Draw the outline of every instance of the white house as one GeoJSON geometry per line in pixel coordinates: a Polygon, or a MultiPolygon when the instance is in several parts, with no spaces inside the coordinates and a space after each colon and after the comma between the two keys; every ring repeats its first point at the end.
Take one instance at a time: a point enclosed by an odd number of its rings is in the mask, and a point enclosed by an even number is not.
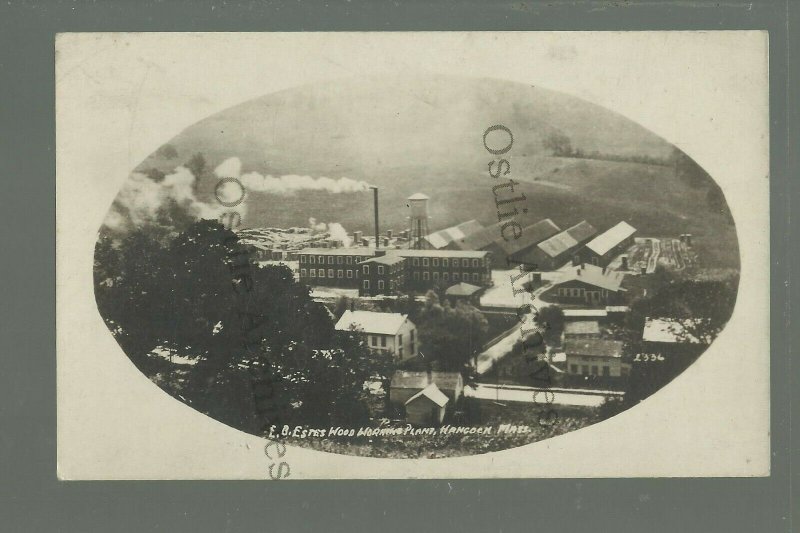
{"type": "Polygon", "coordinates": [[[366,336],[369,347],[376,350],[387,350],[397,359],[401,361],[416,356],[418,352],[419,342],[416,326],[408,319],[407,315],[396,313],[385,313],[369,311],[356,311],[346,310],[334,328],[340,331],[359,330],[366,336]]]}

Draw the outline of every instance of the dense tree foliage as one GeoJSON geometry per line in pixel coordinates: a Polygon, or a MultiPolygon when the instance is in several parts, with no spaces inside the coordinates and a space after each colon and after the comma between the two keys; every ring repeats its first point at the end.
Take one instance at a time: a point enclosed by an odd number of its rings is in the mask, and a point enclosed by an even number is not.
{"type": "Polygon", "coordinates": [[[418,326],[421,344],[426,356],[439,362],[442,368],[449,370],[460,370],[481,350],[487,339],[488,323],[482,313],[476,307],[460,301],[453,307],[445,300],[443,304],[435,292],[431,291],[426,294],[426,300],[419,313],[419,322],[418,326]]]}
{"type": "MultiPolygon", "coordinates": [[[[181,395],[196,408],[242,430],[257,431],[279,422],[299,424],[363,419],[365,415],[363,383],[374,376],[384,379],[388,366],[386,356],[372,352],[357,333],[335,332],[329,312],[311,299],[308,287],[296,283],[290,270],[283,266],[258,267],[251,262],[248,249],[239,243],[236,234],[214,221],[198,221],[166,244],[146,230],[135,231],[118,243],[105,236],[98,241],[95,257],[95,286],[99,311],[124,350],[146,374],[153,366],[151,350],[160,346],[195,360],[181,388],[181,395]]],[[[164,389],[175,390],[174,384],[164,383],[164,389]]],[[[161,374],[161,382],[169,379],[161,374]]]]}

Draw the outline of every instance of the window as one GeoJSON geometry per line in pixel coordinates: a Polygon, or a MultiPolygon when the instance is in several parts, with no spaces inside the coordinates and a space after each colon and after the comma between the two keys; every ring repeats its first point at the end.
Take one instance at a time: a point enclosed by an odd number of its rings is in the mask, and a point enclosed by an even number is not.
{"type": "Polygon", "coordinates": [[[310,269],[310,277],[316,277],[316,269],[310,269]]]}
{"type": "Polygon", "coordinates": [[[462,266],[464,267],[468,267],[469,265],[469,260],[467,259],[463,259],[462,262],[462,266]]]}
{"type": "Polygon", "coordinates": [[[592,375],[598,375],[598,366],[596,365],[592,365],[591,367],[591,371],[592,375]]]}
{"type": "Polygon", "coordinates": [[[422,261],[423,266],[429,266],[429,260],[426,256],[426,258],[423,258],[423,263],[422,261]]]}
{"type": "Polygon", "coordinates": [[[394,290],[394,281],[389,280],[391,281],[389,281],[389,286],[390,290],[394,290]]]}
{"type": "Polygon", "coordinates": [[[570,373],[575,374],[579,373],[578,372],[578,366],[577,364],[574,364],[570,365],[570,373]]]}
{"type": "Polygon", "coordinates": [[[346,277],[348,278],[352,278],[353,276],[353,271],[349,269],[347,271],[346,277]]]}
{"type": "Polygon", "coordinates": [[[343,278],[343,270],[339,269],[338,271],[337,269],[337,277],[339,278],[343,278]]]}
{"type": "Polygon", "coordinates": [[[352,264],[352,256],[347,256],[346,259],[346,264],[352,264]]]}
{"type": "Polygon", "coordinates": [[[321,278],[325,278],[325,270],[321,268],[318,272],[318,277],[321,278]]]}
{"type": "Polygon", "coordinates": [[[449,274],[448,272],[444,272],[442,275],[444,281],[449,281],[449,274]]]}
{"type": "Polygon", "coordinates": [[[382,265],[378,265],[377,269],[377,273],[380,274],[384,274],[384,266],[382,265]]]}
{"type": "Polygon", "coordinates": [[[403,335],[401,334],[399,334],[397,338],[397,340],[398,346],[402,346],[403,339],[403,335]]]}
{"type": "Polygon", "coordinates": [[[334,270],[332,269],[328,269],[328,278],[333,278],[334,276],[334,270]]]}
{"type": "Polygon", "coordinates": [[[328,264],[333,264],[334,260],[334,257],[332,256],[328,256],[328,264]]]}
{"type": "Polygon", "coordinates": [[[438,267],[439,265],[439,259],[437,258],[433,258],[432,263],[434,267],[438,267]]]}
{"type": "Polygon", "coordinates": [[[581,365],[581,374],[586,375],[588,375],[589,371],[589,366],[587,365],[581,365]]]}
{"type": "Polygon", "coordinates": [[[342,256],[337,256],[336,262],[338,263],[336,264],[342,264],[343,260],[342,256]]]}
{"type": "Polygon", "coordinates": [[[469,273],[465,271],[465,272],[462,273],[462,278],[465,282],[469,280],[470,279],[469,274],[469,273]]]}
{"type": "Polygon", "coordinates": [[[419,266],[419,258],[415,258],[417,257],[413,258],[413,266],[419,266]]]}
{"type": "Polygon", "coordinates": [[[309,256],[309,260],[310,264],[314,264],[315,262],[315,256],[309,256]]]}
{"type": "Polygon", "coordinates": [[[425,271],[427,272],[423,272],[423,280],[429,280],[430,275],[429,272],[425,271]]]}
{"type": "Polygon", "coordinates": [[[433,279],[437,281],[439,280],[439,272],[433,272],[433,279]]]}
{"type": "Polygon", "coordinates": [[[305,277],[307,276],[307,272],[306,269],[302,268],[300,272],[301,277],[305,277]]]}
{"type": "Polygon", "coordinates": [[[472,262],[472,266],[474,267],[478,267],[479,265],[479,260],[477,259],[473,259],[472,262]]]}
{"type": "Polygon", "coordinates": [[[373,335],[371,335],[370,338],[370,342],[371,346],[376,346],[378,345],[377,336],[373,335]]]}
{"type": "Polygon", "coordinates": [[[472,278],[474,282],[478,282],[479,280],[479,274],[475,273],[473,273],[472,278]]]}
{"type": "Polygon", "coordinates": [[[369,265],[363,265],[363,273],[365,274],[369,274],[369,265]]]}
{"type": "Polygon", "coordinates": [[[442,261],[443,268],[444,267],[448,267],[449,265],[449,260],[446,258],[445,257],[442,261]]]}
{"type": "Polygon", "coordinates": [[[458,272],[454,272],[453,275],[453,281],[459,281],[460,279],[459,273],[458,272]]]}
{"type": "Polygon", "coordinates": [[[369,280],[364,280],[363,283],[363,288],[368,290],[370,287],[370,285],[369,280]]]}
{"type": "Polygon", "coordinates": [[[320,264],[324,264],[324,256],[318,256],[318,263],[320,264]]]}
{"type": "Polygon", "coordinates": [[[307,256],[303,255],[301,255],[300,258],[300,263],[306,263],[307,259],[307,256]]]}
{"type": "Polygon", "coordinates": [[[608,366],[603,366],[602,368],[603,376],[607,377],[610,376],[610,367],[608,366]]]}
{"type": "Polygon", "coordinates": [[[382,280],[378,280],[378,289],[384,289],[384,281],[382,280]]]}
{"type": "Polygon", "coordinates": [[[415,280],[419,280],[419,272],[414,272],[413,275],[413,279],[415,280]]]}
{"type": "Polygon", "coordinates": [[[386,336],[381,336],[380,341],[381,339],[381,347],[386,347],[387,345],[386,336]]]}

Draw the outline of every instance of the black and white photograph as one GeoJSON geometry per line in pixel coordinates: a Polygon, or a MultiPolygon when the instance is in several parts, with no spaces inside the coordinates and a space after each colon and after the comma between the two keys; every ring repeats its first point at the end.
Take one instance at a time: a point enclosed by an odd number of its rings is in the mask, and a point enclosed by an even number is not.
{"type": "MultiPolygon", "coordinates": [[[[73,351],[90,336],[116,348],[89,357],[109,359],[138,392],[101,395],[119,417],[150,396],[171,407],[164,424],[208,423],[262,457],[264,479],[300,477],[299,456],[318,464],[343,456],[397,461],[385,472],[374,462],[355,473],[325,466],[306,477],[427,477],[428,464],[432,476],[514,477],[513,466],[497,472],[446,462],[530,450],[622,420],[631,410],[690,445],[692,410],[704,405],[724,421],[739,416],[724,395],[751,389],[743,419],[768,412],[768,369],[752,371],[768,353],[768,326],[756,316],[766,311],[767,276],[766,148],[736,154],[708,134],[697,152],[675,123],[654,130],[584,89],[593,81],[645,109],[659,83],[618,66],[616,79],[600,65],[569,89],[567,65],[589,70],[593,52],[612,64],[616,44],[634,54],[623,35],[528,36],[554,67],[538,69],[488,69],[483,44],[518,55],[525,33],[498,39],[486,34],[395,34],[387,38],[366,34],[318,37],[170,35],[161,40],[123,34],[67,35],[58,43],[65,90],[57,99],[66,125],[80,123],[71,99],[81,100],[136,139],[85,163],[110,194],[82,198],[95,204],[92,216],[78,221],[77,209],[59,218],[59,228],[76,223],[92,248],[59,247],[60,262],[82,254],[80,274],[60,278],[61,303],[91,299],[91,327],[72,325],[58,389],[86,409],[86,386],[108,376],[73,351]],[[186,84],[208,84],[220,92],[249,80],[224,77],[226,52],[238,67],[274,45],[287,56],[261,74],[289,80],[248,87],[237,101],[164,90],[159,110],[158,78],[187,73],[186,66],[153,53],[176,42],[200,59],[205,43],[222,56],[190,69],[197,77],[186,84]],[[749,175],[703,163],[704,149],[750,160],[749,175]],[[139,65],[138,88],[115,78],[126,64],[113,62],[114,50],[131,45],[123,59],[139,65]],[[125,109],[121,119],[76,89],[87,87],[125,109]],[[373,48],[350,66],[336,63],[348,50],[373,48]],[[442,57],[409,63],[422,48],[442,57]],[[82,62],[80,50],[100,49],[95,59],[82,62]],[[180,127],[165,128],[172,112],[181,114],[180,127]],[[657,404],[674,385],[680,399],[657,404]],[[331,63],[331,73],[311,71],[319,61],[331,63]],[[735,309],[749,329],[731,325],[735,309]],[[141,105],[157,118],[138,119],[141,105]],[[78,276],[92,283],[72,289],[78,276]]],[[[766,89],[763,37],[742,31],[741,39],[638,33],[643,63],[663,55],[665,76],[672,70],[670,42],[686,44],[676,54],[713,50],[718,59],[740,44],[750,48],[748,83],[705,87],[702,71],[688,73],[683,91],[747,99],[766,89]]],[[[554,460],[549,475],[603,475],[591,465],[626,461],[614,429],[592,439],[580,462],[562,471],[554,460]]],[[[59,154],[71,164],[58,178],[62,189],[83,171],[75,147],[88,142],[79,127],[60,137],[59,154]]],[[[751,450],[736,468],[762,473],[769,434],[741,439],[751,450]]],[[[736,135],[759,135],[751,126],[765,124],[766,107],[744,112],[736,135]]],[[[155,421],[144,439],[152,449],[175,447],[180,437],[163,437],[155,421]]],[[[653,114],[694,116],[702,101],[668,111],[653,99],[653,114]]],[[[668,475],[668,470],[648,471],[645,454],[629,463],[628,475],[668,475]]],[[[632,422],[626,426],[628,448],[647,427],[632,422]]],[[[724,63],[714,63],[713,79],[732,80],[724,63]]],[[[232,478],[252,476],[245,466],[228,470],[232,478]]],[[[62,305],[59,315],[73,321],[79,314],[62,305]]],[[[703,445],[723,448],[728,435],[703,445]]],[[[163,476],[193,477],[182,468],[163,476]]],[[[89,476],[102,476],[103,466],[96,464],[89,476]]]]}

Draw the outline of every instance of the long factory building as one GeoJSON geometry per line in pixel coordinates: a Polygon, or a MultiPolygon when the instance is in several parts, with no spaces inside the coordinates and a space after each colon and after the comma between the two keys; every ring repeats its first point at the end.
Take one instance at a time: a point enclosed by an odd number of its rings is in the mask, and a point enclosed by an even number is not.
{"type": "Polygon", "coordinates": [[[407,290],[424,291],[437,286],[446,287],[463,282],[483,287],[489,286],[491,282],[491,253],[487,251],[447,250],[378,249],[370,247],[353,247],[349,248],[306,248],[298,252],[300,281],[310,285],[357,288],[361,296],[374,296],[407,290]]]}

